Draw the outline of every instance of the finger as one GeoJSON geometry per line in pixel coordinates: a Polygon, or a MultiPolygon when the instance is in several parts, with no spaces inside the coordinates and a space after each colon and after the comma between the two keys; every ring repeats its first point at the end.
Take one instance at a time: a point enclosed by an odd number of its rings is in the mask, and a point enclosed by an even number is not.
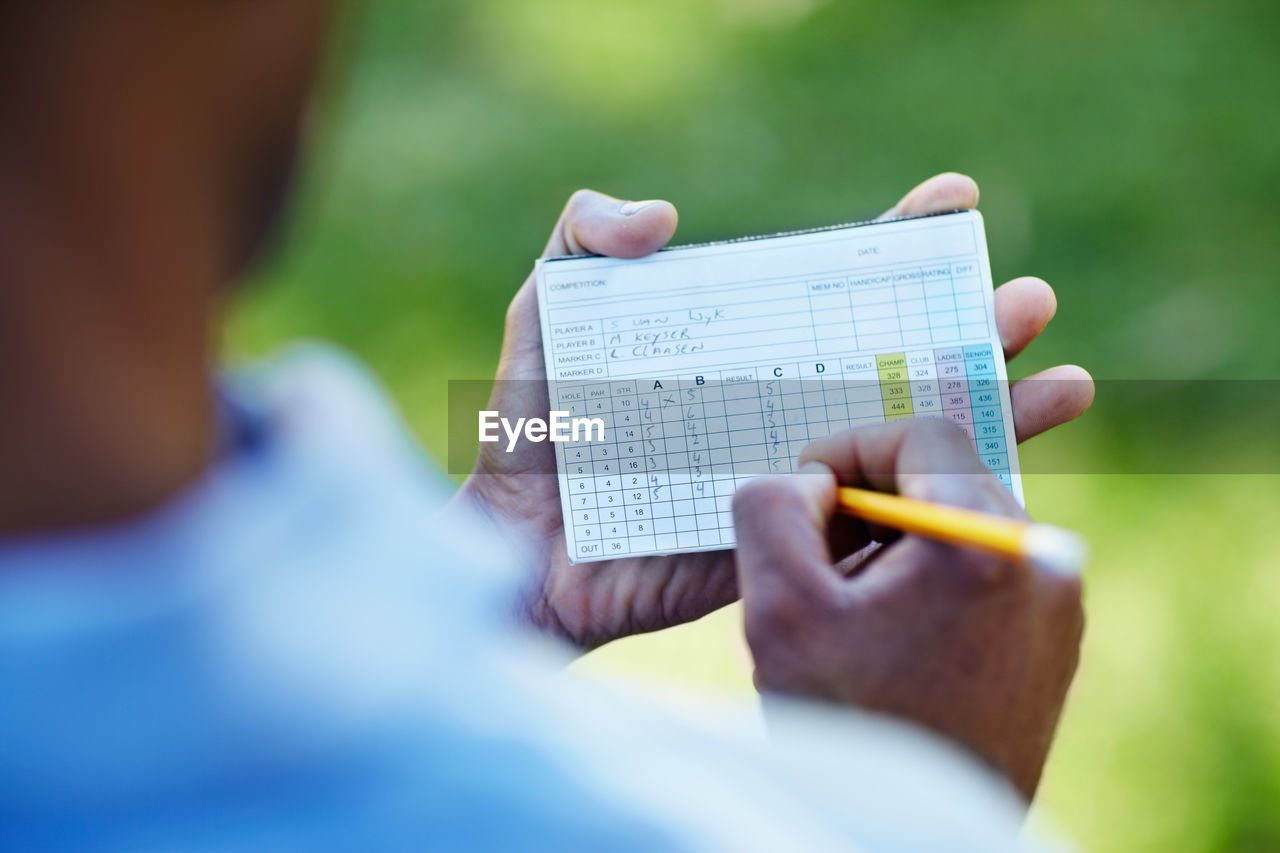
{"type": "Polygon", "coordinates": [[[799,458],[801,465],[815,460],[832,469],[841,484],[884,491],[899,491],[899,476],[910,473],[932,473],[965,474],[983,470],[964,432],[944,420],[904,420],[837,433],[814,441],[804,448],[799,458]]]}
{"type": "Polygon", "coordinates": [[[996,324],[1003,346],[1006,359],[1012,359],[1043,331],[1056,313],[1057,303],[1053,289],[1043,280],[1033,277],[1022,277],[1008,282],[995,290],[994,299],[996,324]]]}
{"type": "Polygon", "coordinates": [[[627,202],[591,190],[580,190],[571,197],[554,230],[542,257],[552,257],[570,254],[596,254],[622,258],[635,258],[649,254],[663,247],[673,236],[678,223],[677,210],[668,202],[659,200],[627,202]]]}
{"type": "Polygon", "coordinates": [[[1088,409],[1093,401],[1095,393],[1093,380],[1087,371],[1078,366],[1066,365],[1048,369],[1012,383],[1010,391],[1016,437],[1019,443],[1078,417],[1088,409]]]}
{"type": "Polygon", "coordinates": [[[934,176],[914,188],[880,218],[885,219],[898,217],[917,216],[956,210],[968,210],[976,207],[979,200],[978,184],[970,177],[957,173],[949,172],[934,176]]]}
{"type": "Polygon", "coordinates": [[[737,544],[738,583],[749,615],[775,614],[791,610],[801,610],[815,602],[832,601],[838,587],[826,541],[826,527],[835,507],[835,477],[826,466],[811,464],[795,475],[763,477],[752,480],[738,489],[733,496],[733,512],[737,544]]]}
{"type": "Polygon", "coordinates": [[[819,439],[803,449],[800,462],[818,461],[830,467],[841,484],[892,492],[919,499],[1003,514],[1018,514],[1018,507],[1011,495],[981,463],[968,436],[954,424],[939,419],[907,420],[849,431],[819,439]]]}
{"type": "MultiPolygon", "coordinates": [[[[542,257],[589,253],[631,258],[648,254],[664,246],[674,234],[678,218],[674,207],[666,201],[625,202],[594,191],[580,190],[571,197],[554,229],[542,257]]],[[[516,295],[508,309],[502,359],[499,366],[499,377],[506,379],[535,379],[544,375],[537,301],[533,278],[531,274],[516,295]]]]}

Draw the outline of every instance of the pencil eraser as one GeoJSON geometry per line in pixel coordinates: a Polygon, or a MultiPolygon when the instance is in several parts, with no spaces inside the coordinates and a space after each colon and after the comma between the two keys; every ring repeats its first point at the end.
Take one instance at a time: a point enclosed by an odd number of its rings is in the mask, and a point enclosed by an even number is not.
{"type": "Polygon", "coordinates": [[[1080,575],[1088,559],[1089,549],[1083,537],[1072,531],[1046,524],[1033,524],[1025,533],[1024,548],[1028,562],[1037,569],[1064,575],[1080,575]]]}

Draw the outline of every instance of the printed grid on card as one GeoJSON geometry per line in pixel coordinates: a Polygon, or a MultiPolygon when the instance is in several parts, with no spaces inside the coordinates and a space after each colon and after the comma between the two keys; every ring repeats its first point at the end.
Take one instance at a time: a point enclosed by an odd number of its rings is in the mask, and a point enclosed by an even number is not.
{"type": "Polygon", "coordinates": [[[946,417],[968,433],[985,464],[1022,500],[1004,360],[994,322],[993,293],[981,217],[973,211],[721,244],[670,249],[637,261],[584,257],[539,262],[537,282],[552,409],[603,421],[604,436],[557,444],[558,470],[569,557],[576,562],[640,555],[731,548],[735,543],[730,506],[733,491],[753,476],[794,471],[799,452],[813,439],[854,427],[908,417],[946,417]]]}

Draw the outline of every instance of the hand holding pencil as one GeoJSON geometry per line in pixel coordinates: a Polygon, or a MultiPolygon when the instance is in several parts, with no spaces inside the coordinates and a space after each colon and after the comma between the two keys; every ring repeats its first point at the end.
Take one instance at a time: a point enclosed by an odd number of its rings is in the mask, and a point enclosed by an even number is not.
{"type": "Polygon", "coordinates": [[[800,474],[757,479],[740,489],[734,500],[739,582],[744,603],[746,630],[761,690],[811,696],[903,718],[955,739],[1002,772],[1028,799],[1034,792],[1076,663],[1083,624],[1080,581],[1069,546],[1048,562],[1027,558],[1026,532],[1036,529],[1012,495],[982,466],[964,433],[942,421],[905,421],[826,437],[806,449],[800,474]],[[841,486],[902,496],[839,491],[841,486]],[[886,543],[868,558],[866,546],[874,541],[886,543]],[[856,517],[840,512],[842,498],[856,517]]]}

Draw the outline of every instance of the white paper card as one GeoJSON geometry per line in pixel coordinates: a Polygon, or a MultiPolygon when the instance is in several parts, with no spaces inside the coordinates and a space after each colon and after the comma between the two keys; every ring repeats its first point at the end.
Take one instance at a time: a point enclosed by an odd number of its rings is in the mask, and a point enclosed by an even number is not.
{"type": "Polygon", "coordinates": [[[560,442],[556,452],[569,558],[576,562],[642,555],[733,548],[735,541],[729,501],[735,489],[753,476],[793,471],[800,451],[812,440],[842,430],[904,417],[939,417],[958,423],[972,438],[983,462],[1022,500],[1005,362],[994,319],[993,288],[982,220],[976,210],[949,214],[670,249],[634,261],[580,256],[539,261],[536,276],[551,409],[604,421],[604,440],[560,442]]]}

